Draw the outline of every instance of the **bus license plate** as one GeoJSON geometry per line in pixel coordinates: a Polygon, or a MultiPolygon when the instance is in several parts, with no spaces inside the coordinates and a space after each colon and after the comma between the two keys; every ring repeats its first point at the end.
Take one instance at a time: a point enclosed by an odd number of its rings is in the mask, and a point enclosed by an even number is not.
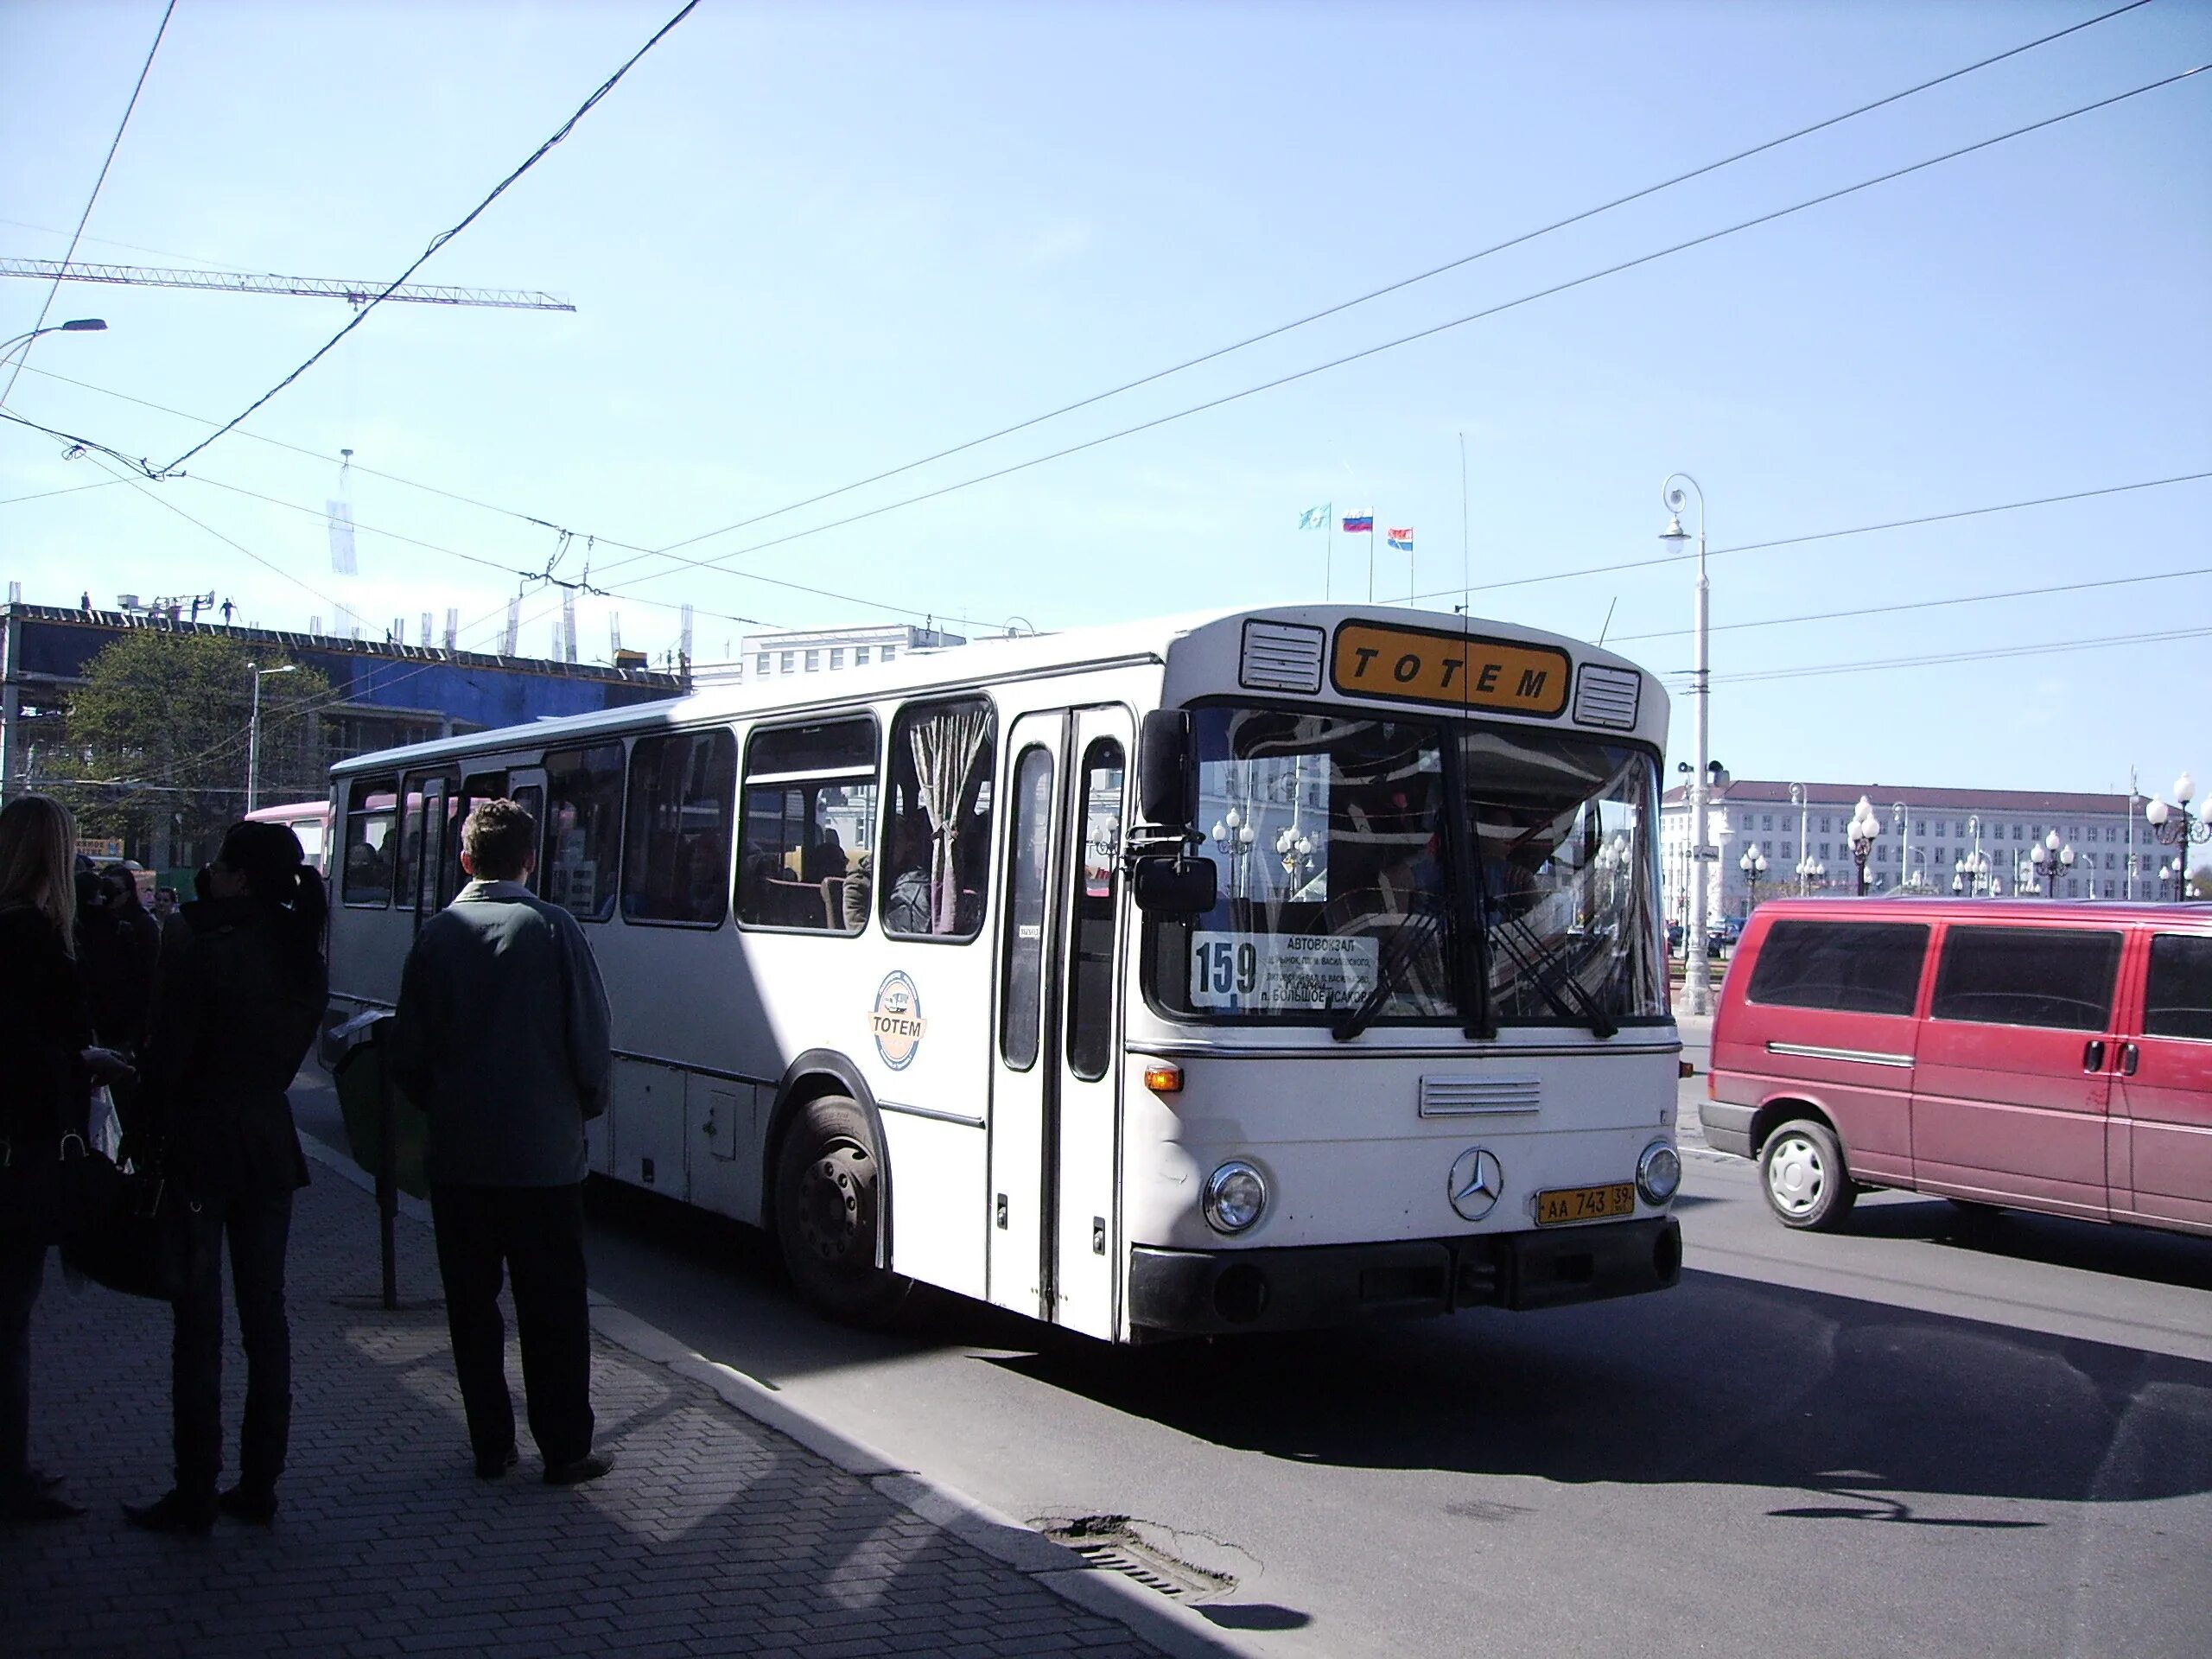
{"type": "Polygon", "coordinates": [[[1545,1191],[1537,1194],[1536,1219],[1539,1225],[1568,1224],[1633,1214],[1636,1192],[1631,1182],[1586,1187],[1545,1191]]]}

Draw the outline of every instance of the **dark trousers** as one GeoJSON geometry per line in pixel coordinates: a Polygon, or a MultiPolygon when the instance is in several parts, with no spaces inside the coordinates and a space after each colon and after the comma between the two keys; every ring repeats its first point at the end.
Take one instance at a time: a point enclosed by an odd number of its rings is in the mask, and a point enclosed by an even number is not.
{"type": "Polygon", "coordinates": [[[503,1270],[512,1277],[529,1423],[534,1440],[549,1467],[588,1456],[596,1425],[589,1398],[590,1336],[587,1305],[582,1185],[574,1184],[544,1188],[434,1185],[431,1203],[450,1336],[472,1448],[480,1459],[497,1459],[515,1444],[515,1421],[505,1370],[505,1326],[499,1303],[503,1270]]]}
{"type": "Polygon", "coordinates": [[[29,1321],[41,1286],[47,1245],[31,1240],[26,1232],[0,1230],[0,1509],[27,1494],[29,1395],[29,1321]]]}
{"type": "Polygon", "coordinates": [[[175,1304],[172,1367],[176,1489],[191,1497],[213,1497],[223,1466],[220,1412],[223,1330],[220,1258],[228,1243],[234,1299],[247,1365],[247,1387],[239,1451],[240,1485],[253,1492],[272,1490],[285,1465],[291,1406],[289,1336],[284,1297],[284,1268],[293,1195],[289,1192],[246,1198],[202,1198],[194,1220],[188,1282],[175,1304]]]}

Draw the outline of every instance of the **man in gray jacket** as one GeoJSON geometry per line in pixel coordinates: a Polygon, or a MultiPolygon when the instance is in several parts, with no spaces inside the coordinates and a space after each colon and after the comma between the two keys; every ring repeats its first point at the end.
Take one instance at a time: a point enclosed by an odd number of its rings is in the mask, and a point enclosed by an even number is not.
{"type": "Polygon", "coordinates": [[[461,866],[473,878],[448,908],[423,922],[404,969],[398,1006],[387,1045],[391,1072],[427,1114],[425,1160],[450,1336],[478,1476],[495,1479],[518,1462],[513,1410],[504,1370],[505,1328],[498,1301],[503,1271],[512,1275],[529,1421],[550,1484],[571,1484],[605,1474],[613,1459],[594,1452],[581,1187],[587,1171],[584,1122],[603,1111],[610,1064],[608,1004],[589,946],[573,916],[524,886],[535,864],[537,826],[530,813],[510,799],[480,802],[463,827],[461,866]]]}

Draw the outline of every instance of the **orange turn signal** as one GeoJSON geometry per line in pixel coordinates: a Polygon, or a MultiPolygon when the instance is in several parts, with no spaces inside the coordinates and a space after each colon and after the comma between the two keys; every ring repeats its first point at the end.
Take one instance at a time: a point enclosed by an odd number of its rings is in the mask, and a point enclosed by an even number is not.
{"type": "Polygon", "coordinates": [[[1691,1060],[1681,1059],[1678,1063],[1678,1076],[1681,1078],[1688,1078],[1695,1075],[1695,1065],[1691,1060]]]}
{"type": "Polygon", "coordinates": [[[1147,1088],[1156,1094],[1167,1095],[1179,1093],[1183,1086],[1183,1073],[1179,1066],[1171,1063],[1161,1063],[1148,1066],[1144,1072],[1144,1082],[1147,1088]]]}

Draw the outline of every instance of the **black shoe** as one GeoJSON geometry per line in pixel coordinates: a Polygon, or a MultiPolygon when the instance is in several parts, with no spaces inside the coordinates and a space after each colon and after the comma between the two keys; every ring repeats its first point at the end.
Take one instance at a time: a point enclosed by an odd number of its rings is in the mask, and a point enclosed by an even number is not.
{"type": "Polygon", "coordinates": [[[499,1452],[478,1456],[475,1460],[475,1472],[478,1478],[487,1481],[499,1479],[518,1465],[519,1453],[512,1444],[499,1452]]]}
{"type": "Polygon", "coordinates": [[[148,1531],[187,1534],[203,1536],[212,1533],[216,1514],[216,1502],[213,1497],[189,1498],[178,1491],[173,1490],[149,1504],[123,1506],[128,1522],[148,1531]]]}
{"type": "Polygon", "coordinates": [[[247,1487],[242,1484],[221,1492],[216,1499],[216,1508],[223,1514],[237,1520],[264,1527],[272,1525],[279,1504],[272,1490],[247,1487]]]}
{"type": "Polygon", "coordinates": [[[567,1463],[547,1465],[543,1477],[545,1484],[559,1486],[569,1486],[597,1479],[609,1471],[614,1463],[612,1453],[592,1453],[567,1463]]]}
{"type": "Polygon", "coordinates": [[[48,1491],[34,1491],[22,1493],[0,1510],[0,1523],[37,1523],[78,1518],[87,1513],[83,1507],[69,1502],[48,1491]]]}

